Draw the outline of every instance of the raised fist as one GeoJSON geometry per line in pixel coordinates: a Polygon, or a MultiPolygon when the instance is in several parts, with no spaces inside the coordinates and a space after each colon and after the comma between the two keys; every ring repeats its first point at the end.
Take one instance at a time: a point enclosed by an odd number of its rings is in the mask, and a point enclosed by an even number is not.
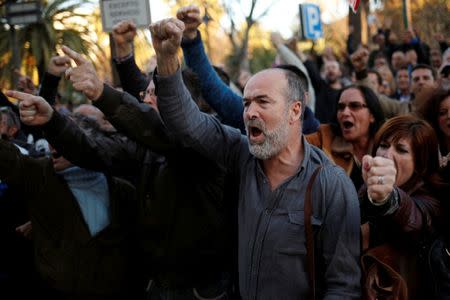
{"type": "Polygon", "coordinates": [[[368,195],[373,202],[378,203],[383,203],[392,192],[393,191],[397,172],[395,166],[394,161],[390,159],[378,156],[377,157],[373,157],[369,155],[364,155],[362,163],[362,173],[365,184],[366,183],[368,195]]]}
{"type": "Polygon", "coordinates": [[[367,49],[360,47],[350,56],[351,62],[356,72],[358,72],[363,70],[367,68],[368,61],[369,57],[369,53],[367,49]]]}
{"type": "Polygon", "coordinates": [[[150,25],[150,30],[155,51],[158,58],[165,57],[171,57],[176,56],[181,44],[182,35],[185,28],[184,23],[178,19],[172,18],[168,18],[150,25]]]}
{"type": "Polygon", "coordinates": [[[177,12],[177,18],[183,22],[185,26],[183,37],[187,39],[192,39],[196,38],[197,34],[197,30],[200,25],[201,25],[202,21],[202,19],[200,15],[200,11],[198,7],[194,5],[189,5],[191,6],[187,6],[180,8],[177,12]]]}
{"type": "Polygon", "coordinates": [[[133,21],[129,20],[125,20],[116,24],[113,28],[112,34],[114,41],[116,49],[116,57],[124,57],[128,55],[132,52],[133,48],[133,43],[134,39],[137,34],[136,26],[133,21]]]}

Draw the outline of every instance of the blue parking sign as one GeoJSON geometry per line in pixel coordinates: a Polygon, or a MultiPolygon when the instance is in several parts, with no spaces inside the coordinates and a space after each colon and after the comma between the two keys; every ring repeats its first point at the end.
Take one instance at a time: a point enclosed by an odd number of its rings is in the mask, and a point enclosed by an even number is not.
{"type": "Polygon", "coordinates": [[[323,32],[320,15],[320,9],[318,5],[312,4],[300,4],[300,22],[302,38],[305,39],[310,39],[315,40],[323,36],[323,32]]]}

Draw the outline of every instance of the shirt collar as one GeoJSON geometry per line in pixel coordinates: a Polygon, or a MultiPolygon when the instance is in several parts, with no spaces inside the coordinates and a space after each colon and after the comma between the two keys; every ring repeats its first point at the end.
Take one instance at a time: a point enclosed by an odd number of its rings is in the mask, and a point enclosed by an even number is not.
{"type": "Polygon", "coordinates": [[[299,172],[300,172],[307,167],[308,162],[310,161],[311,151],[311,146],[307,141],[304,135],[302,135],[302,140],[304,155],[302,162],[298,171],[299,172]]]}

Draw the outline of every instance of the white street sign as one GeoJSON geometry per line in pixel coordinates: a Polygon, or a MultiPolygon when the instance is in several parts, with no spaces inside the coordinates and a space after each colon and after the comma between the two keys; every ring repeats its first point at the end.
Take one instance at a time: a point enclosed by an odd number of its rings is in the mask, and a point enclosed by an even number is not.
{"type": "Polygon", "coordinates": [[[131,20],[140,28],[147,28],[150,23],[151,23],[150,6],[149,0],[101,0],[100,4],[102,19],[103,31],[107,32],[111,32],[114,25],[123,20],[131,20]]]}

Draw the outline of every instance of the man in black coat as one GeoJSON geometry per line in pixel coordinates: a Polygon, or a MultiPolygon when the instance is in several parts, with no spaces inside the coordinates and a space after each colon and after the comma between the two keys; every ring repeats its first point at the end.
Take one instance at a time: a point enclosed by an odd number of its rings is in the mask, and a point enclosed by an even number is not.
{"type": "MultiPolygon", "coordinates": [[[[146,103],[140,103],[131,95],[117,91],[99,81],[91,64],[78,54],[64,47],[67,54],[79,64],[78,68],[70,69],[65,73],[73,82],[75,87],[83,91],[105,114],[114,127],[131,139],[120,136],[90,137],[84,134],[67,118],[54,111],[44,99],[12,91],[10,95],[21,100],[22,121],[30,125],[42,125],[45,133],[52,145],[67,158],[81,166],[123,176],[126,171],[139,175],[136,181],[139,206],[138,213],[139,231],[143,262],[141,271],[146,279],[151,279],[147,287],[150,299],[159,299],[160,295],[176,295],[176,299],[191,299],[199,296],[204,298],[231,295],[231,277],[236,265],[234,258],[236,231],[234,201],[229,199],[235,195],[225,195],[225,178],[228,174],[225,166],[217,166],[188,149],[184,148],[170,140],[156,110],[146,103]],[[94,99],[87,88],[99,83],[100,94],[94,99]]],[[[150,84],[147,89],[146,97],[154,97],[150,84]]]]}

